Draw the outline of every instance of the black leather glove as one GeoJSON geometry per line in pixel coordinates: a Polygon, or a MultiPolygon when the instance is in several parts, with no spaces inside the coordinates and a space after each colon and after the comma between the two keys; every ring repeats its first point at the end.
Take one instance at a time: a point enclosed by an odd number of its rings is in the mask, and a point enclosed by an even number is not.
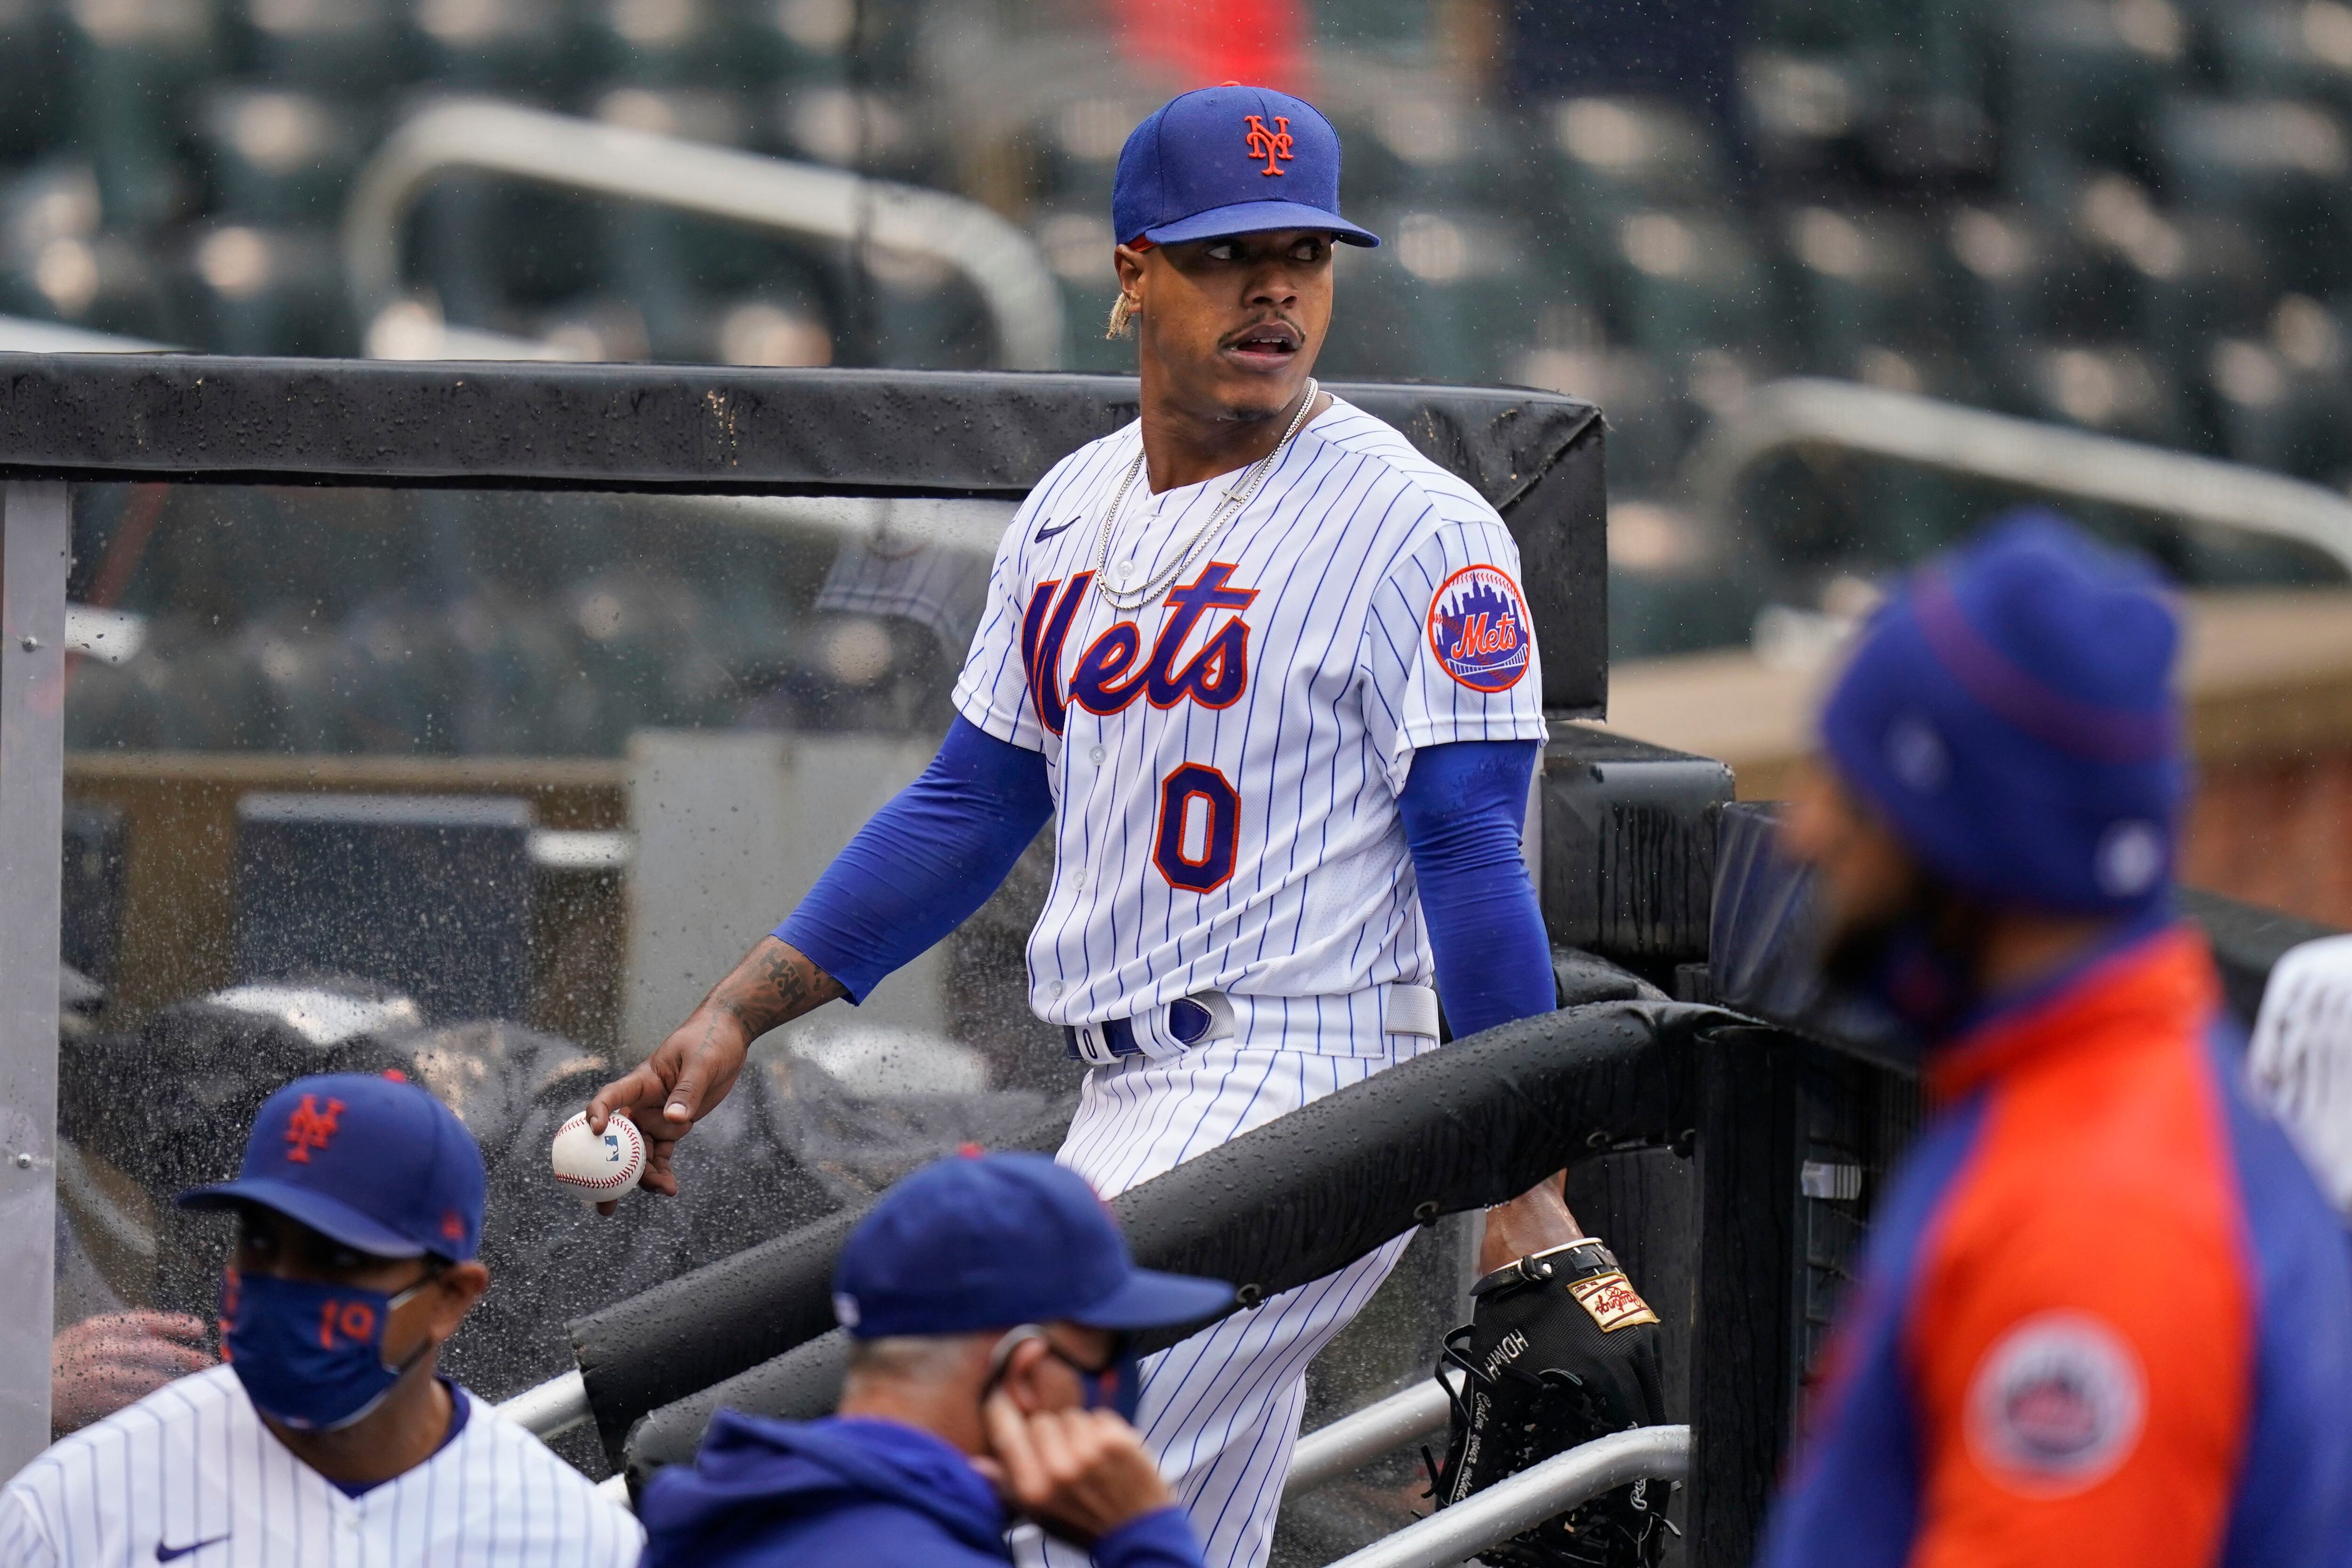
{"type": "MultiPolygon", "coordinates": [[[[1431,1461],[1433,1496],[1441,1509],[1557,1453],[1608,1434],[1664,1420],[1658,1321],[1599,1238],[1586,1238],[1513,1263],[1482,1279],[1473,1289],[1473,1322],[1449,1334],[1438,1374],[1452,1367],[1465,1380],[1453,1397],[1449,1442],[1444,1462],[1431,1461]]],[[[1510,1568],[1654,1568],[1664,1546],[1666,1483],[1638,1481],[1591,1500],[1480,1555],[1483,1562],[1510,1568]]]]}

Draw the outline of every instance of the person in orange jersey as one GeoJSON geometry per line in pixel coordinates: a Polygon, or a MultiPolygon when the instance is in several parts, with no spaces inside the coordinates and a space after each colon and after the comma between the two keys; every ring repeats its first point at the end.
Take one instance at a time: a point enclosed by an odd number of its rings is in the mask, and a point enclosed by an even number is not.
{"type": "Polygon", "coordinates": [[[2153,578],[2045,512],[2008,519],[1972,546],[1923,567],[1877,613],[1828,699],[1820,727],[1824,756],[1781,819],[1784,850],[1812,868],[1829,980],[1910,1026],[1935,1113],[1879,1205],[1862,1276],[1843,1312],[1759,1561],[1771,1568],[2089,1563],[2131,1568],[2339,1563],[2352,1554],[2352,1267],[2339,1226],[2286,1141],[2243,1092],[2242,1052],[2203,939],[2174,913],[2170,880],[2187,771],[2170,677],[2179,629],[2153,578]]]}

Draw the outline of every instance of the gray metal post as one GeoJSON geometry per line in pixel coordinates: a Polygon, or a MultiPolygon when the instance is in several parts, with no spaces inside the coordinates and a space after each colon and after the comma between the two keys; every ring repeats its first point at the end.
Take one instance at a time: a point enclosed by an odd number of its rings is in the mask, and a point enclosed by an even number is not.
{"type": "Polygon", "coordinates": [[[65,612],[71,529],[68,489],[62,482],[15,482],[0,495],[0,1479],[14,1474],[49,1443],[54,1248],[65,612]]]}

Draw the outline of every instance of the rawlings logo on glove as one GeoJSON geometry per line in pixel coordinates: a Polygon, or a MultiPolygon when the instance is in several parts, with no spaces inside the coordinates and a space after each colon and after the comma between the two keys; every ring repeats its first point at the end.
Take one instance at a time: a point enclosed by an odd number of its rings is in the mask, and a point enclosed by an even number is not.
{"type": "Polygon", "coordinates": [[[1655,1324],[1660,1321],[1622,1271],[1615,1270],[1568,1282],[1568,1292],[1583,1307],[1604,1333],[1638,1324],[1655,1324]]]}

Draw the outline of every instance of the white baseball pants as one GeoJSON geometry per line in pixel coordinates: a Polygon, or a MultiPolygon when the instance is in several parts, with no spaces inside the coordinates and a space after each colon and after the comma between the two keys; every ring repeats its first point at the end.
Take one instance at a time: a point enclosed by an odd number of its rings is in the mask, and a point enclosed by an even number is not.
{"type": "MultiPolygon", "coordinates": [[[[1353,1318],[1391,1271],[1411,1237],[1409,1231],[1338,1272],[1272,1298],[1144,1361],[1138,1425],[1202,1540],[1208,1568],[1264,1568],[1306,1397],[1306,1366],[1353,1318]]],[[[1371,1058],[1329,1056],[1220,1040],[1162,1061],[1137,1058],[1090,1072],[1058,1162],[1086,1176],[1104,1197],[1111,1196],[1282,1115],[1436,1045],[1417,1036],[1387,1036],[1391,1054],[1371,1058]]],[[[1048,1542],[1045,1560],[1053,1568],[1083,1568],[1087,1557],[1064,1542],[1048,1542]]]]}

